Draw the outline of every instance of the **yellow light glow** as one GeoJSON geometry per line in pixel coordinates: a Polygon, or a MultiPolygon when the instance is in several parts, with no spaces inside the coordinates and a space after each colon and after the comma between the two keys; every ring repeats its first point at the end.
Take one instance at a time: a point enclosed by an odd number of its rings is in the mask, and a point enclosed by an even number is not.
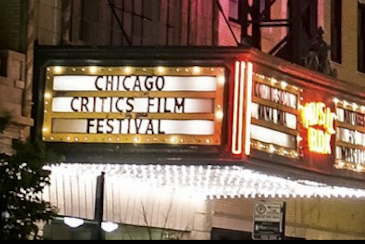
{"type": "Polygon", "coordinates": [[[62,73],[64,69],[62,67],[58,66],[57,65],[54,69],[54,73],[57,74],[61,74],[62,73]]]}
{"type": "Polygon", "coordinates": [[[178,142],[177,138],[175,137],[171,137],[170,139],[170,143],[175,144],[178,142]]]}
{"type": "Polygon", "coordinates": [[[47,99],[51,99],[52,97],[51,93],[47,93],[49,92],[45,93],[44,97],[47,99]]]}
{"type": "Polygon", "coordinates": [[[202,68],[200,67],[195,66],[194,68],[193,66],[193,73],[196,74],[200,74],[202,70],[202,68]]]}
{"type": "Polygon", "coordinates": [[[90,73],[95,74],[97,71],[98,70],[97,67],[94,66],[89,68],[90,73]]]}
{"type": "Polygon", "coordinates": [[[223,111],[217,111],[215,115],[216,119],[218,120],[222,120],[224,118],[224,114],[223,111]]]}
{"type": "Polygon", "coordinates": [[[164,74],[166,70],[166,68],[164,67],[159,66],[161,67],[157,67],[157,72],[160,74],[164,74]]]}
{"type": "Polygon", "coordinates": [[[48,132],[48,127],[47,129],[46,127],[41,130],[44,132],[48,132]]]}
{"type": "Polygon", "coordinates": [[[339,103],[339,99],[335,98],[333,99],[335,100],[333,100],[336,105],[339,103]]]}
{"type": "Polygon", "coordinates": [[[278,82],[276,79],[272,78],[271,77],[270,81],[272,85],[276,85],[278,82]]]}
{"type": "Polygon", "coordinates": [[[222,86],[225,84],[225,77],[223,76],[219,76],[218,79],[218,83],[221,87],[222,86]]]}
{"type": "Polygon", "coordinates": [[[334,123],[337,116],[331,112],[331,109],[322,103],[317,103],[313,102],[305,105],[302,109],[301,113],[302,117],[303,125],[308,131],[308,141],[309,151],[324,154],[332,154],[331,143],[331,136],[336,133],[334,127],[334,123]],[[314,126],[322,126],[324,129],[324,131],[313,127],[314,126]]]}
{"type": "Polygon", "coordinates": [[[357,164],[356,169],[358,172],[364,171],[362,170],[364,169],[363,166],[359,165],[358,166],[357,164]]]}
{"type": "Polygon", "coordinates": [[[282,83],[281,81],[281,87],[284,89],[286,89],[288,85],[287,83],[283,81],[282,83]]]}
{"type": "Polygon", "coordinates": [[[125,66],[124,71],[126,74],[131,74],[133,70],[132,67],[126,67],[125,66]]]}
{"type": "Polygon", "coordinates": [[[276,152],[276,148],[272,145],[270,145],[269,148],[269,152],[273,154],[274,153],[276,152]]]}

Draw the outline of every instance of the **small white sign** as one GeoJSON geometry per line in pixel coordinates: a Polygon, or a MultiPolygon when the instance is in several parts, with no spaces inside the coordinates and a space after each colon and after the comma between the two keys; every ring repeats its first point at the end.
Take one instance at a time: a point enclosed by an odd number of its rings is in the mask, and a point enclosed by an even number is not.
{"type": "Polygon", "coordinates": [[[284,216],[284,209],[283,204],[279,203],[260,202],[255,204],[254,211],[254,221],[253,240],[280,240],[283,238],[284,234],[283,220],[284,216]]]}

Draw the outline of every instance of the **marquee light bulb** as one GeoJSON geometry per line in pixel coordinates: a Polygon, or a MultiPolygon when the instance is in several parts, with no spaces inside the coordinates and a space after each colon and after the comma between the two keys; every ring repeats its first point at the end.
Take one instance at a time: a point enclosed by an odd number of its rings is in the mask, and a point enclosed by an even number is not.
{"type": "Polygon", "coordinates": [[[89,69],[90,73],[95,74],[97,71],[97,67],[90,67],[89,69]]]}
{"type": "Polygon", "coordinates": [[[287,83],[283,81],[282,83],[281,81],[281,86],[283,89],[287,89],[285,88],[289,85],[287,83]]]}
{"type": "Polygon", "coordinates": [[[132,68],[130,67],[126,67],[125,66],[124,71],[126,74],[131,74],[132,72],[132,68]]]}
{"type": "Polygon", "coordinates": [[[45,93],[44,97],[47,99],[51,99],[52,97],[51,93],[47,93],[49,92],[45,93]]]}
{"type": "Polygon", "coordinates": [[[157,67],[157,72],[161,74],[165,73],[165,68],[161,66],[159,67],[157,67]]]}
{"type": "Polygon", "coordinates": [[[54,72],[57,74],[61,74],[63,72],[63,68],[59,66],[57,66],[54,68],[54,72]]]}
{"type": "Polygon", "coordinates": [[[225,84],[225,77],[223,76],[219,76],[218,79],[218,84],[222,86],[225,84]]]}
{"type": "Polygon", "coordinates": [[[224,118],[224,114],[223,111],[217,111],[215,115],[216,117],[216,119],[221,120],[224,118]]]}
{"type": "Polygon", "coordinates": [[[201,67],[197,67],[197,66],[193,68],[193,73],[196,74],[200,74],[202,70],[202,68],[201,67]]]}

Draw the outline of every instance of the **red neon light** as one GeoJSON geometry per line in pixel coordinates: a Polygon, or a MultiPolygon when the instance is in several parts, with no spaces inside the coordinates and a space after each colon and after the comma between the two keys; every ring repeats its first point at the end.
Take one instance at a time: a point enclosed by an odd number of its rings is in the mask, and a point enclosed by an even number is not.
{"type": "Polygon", "coordinates": [[[251,111],[252,99],[253,79],[253,65],[252,63],[248,63],[247,70],[247,90],[246,109],[246,127],[245,134],[246,132],[245,145],[245,153],[248,157],[251,153],[251,111]]]}
{"type": "Polygon", "coordinates": [[[232,153],[239,156],[242,152],[243,138],[243,126],[244,104],[244,88],[245,78],[244,74],[245,74],[246,62],[236,62],[235,69],[235,81],[234,79],[235,84],[234,89],[234,104],[233,123],[232,146],[232,153]]]}

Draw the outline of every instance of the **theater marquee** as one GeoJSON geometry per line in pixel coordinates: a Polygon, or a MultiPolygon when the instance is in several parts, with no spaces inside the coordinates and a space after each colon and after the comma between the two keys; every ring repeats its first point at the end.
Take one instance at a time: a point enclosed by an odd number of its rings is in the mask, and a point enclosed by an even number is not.
{"type": "Polygon", "coordinates": [[[222,123],[224,117],[223,102],[225,78],[225,69],[221,67],[48,67],[47,74],[43,131],[43,138],[45,142],[100,143],[167,144],[206,145],[221,145],[222,123]]]}

